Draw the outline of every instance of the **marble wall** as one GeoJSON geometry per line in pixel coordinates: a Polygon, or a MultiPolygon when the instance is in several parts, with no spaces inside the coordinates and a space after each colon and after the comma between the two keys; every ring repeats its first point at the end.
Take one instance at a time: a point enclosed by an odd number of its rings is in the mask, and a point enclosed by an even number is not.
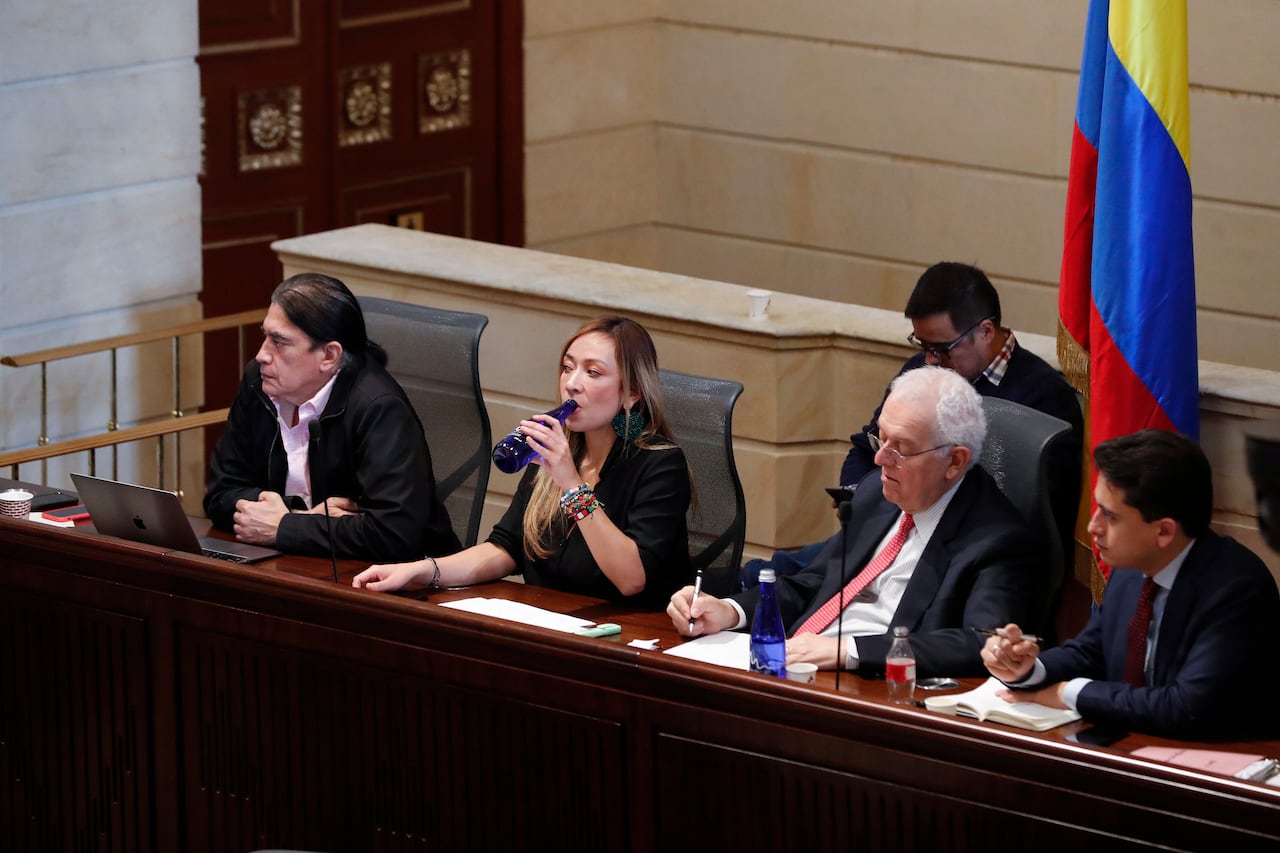
{"type": "MultiPolygon", "coordinates": [[[[0,189],[0,353],[13,354],[168,325],[200,317],[200,121],[196,0],[10,0],[0,5],[0,189]]],[[[54,440],[104,428],[108,420],[109,357],[104,354],[51,365],[48,434],[54,440]]],[[[125,423],[169,411],[171,396],[168,344],[123,352],[118,368],[122,387],[118,420],[125,423]]],[[[40,436],[39,368],[0,368],[0,448],[28,447],[40,436]]],[[[184,403],[199,401],[199,349],[193,346],[184,350],[184,403]]],[[[127,451],[121,476],[134,476],[153,465],[154,446],[127,451]]],[[[53,464],[49,482],[63,485],[65,470],[87,470],[85,456],[53,464]]],[[[19,475],[39,480],[38,465],[19,475]]]]}
{"type": "MultiPolygon", "coordinates": [[[[768,554],[776,547],[792,547],[832,535],[837,527],[824,487],[831,484],[848,447],[848,434],[864,424],[883,394],[884,385],[911,352],[904,338],[909,326],[898,312],[790,294],[775,294],[766,319],[750,319],[745,286],[369,224],[275,242],[286,275],[316,269],[342,278],[358,294],[485,314],[490,320],[480,341],[481,384],[496,437],[529,413],[549,409],[556,395],[554,359],[565,339],[584,319],[617,311],[641,321],[653,334],[663,367],[740,381],[744,386],[733,420],[735,455],[748,503],[747,553],[768,554]]],[[[1201,417],[1206,450],[1214,469],[1214,526],[1252,547],[1280,578],[1280,556],[1262,544],[1257,528],[1256,504],[1243,459],[1244,433],[1253,423],[1280,417],[1280,373],[1202,362],[1201,417]]],[[[518,479],[493,471],[481,530],[488,530],[506,508],[518,479]]],[[[1054,364],[1054,340],[1046,336],[1021,332],[1019,342],[1054,364]]]]}
{"type": "MultiPolygon", "coordinates": [[[[1027,3],[1023,0],[821,0],[793,5],[764,0],[538,0],[525,4],[526,200],[529,245],[537,248],[898,311],[921,268],[942,257],[978,262],[993,274],[1014,327],[1046,335],[1054,331],[1067,156],[1086,1],[1027,3]]],[[[6,0],[0,11],[0,273],[0,353],[11,353],[157,326],[199,315],[199,113],[197,0],[6,0]]],[[[1280,25],[1280,4],[1263,0],[1189,0],[1192,139],[1202,358],[1230,364],[1271,366],[1280,291],[1267,285],[1280,260],[1276,231],[1280,176],[1273,142],[1280,130],[1280,84],[1267,42],[1280,25]]],[[[48,432],[55,440],[105,423],[105,368],[96,363],[66,366],[78,384],[54,395],[48,432]]],[[[31,372],[0,369],[0,449],[30,445],[38,434],[38,380],[31,372]]],[[[123,420],[153,414],[152,378],[133,384],[139,395],[124,401],[123,420]]],[[[160,358],[138,354],[139,366],[160,358]]]]}
{"type": "MultiPolygon", "coordinates": [[[[989,271],[1001,291],[1008,320],[1019,330],[1054,334],[1069,148],[1087,1],[1027,3],[1023,0],[817,0],[801,4],[756,0],[543,0],[526,4],[527,235],[530,247],[900,311],[921,269],[939,259],[975,262],[989,271]]],[[[1280,82],[1270,41],[1280,26],[1280,4],[1259,0],[1188,0],[1192,163],[1201,357],[1215,362],[1272,367],[1280,291],[1269,284],[1280,264],[1280,154],[1280,82]]]]}

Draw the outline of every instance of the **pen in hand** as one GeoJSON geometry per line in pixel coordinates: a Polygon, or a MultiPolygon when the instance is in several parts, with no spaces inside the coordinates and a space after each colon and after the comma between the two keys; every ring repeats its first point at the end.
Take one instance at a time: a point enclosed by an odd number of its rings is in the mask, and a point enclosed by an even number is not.
{"type": "MultiPolygon", "coordinates": [[[[1004,628],[994,629],[984,629],[971,626],[971,630],[980,635],[990,637],[996,637],[1005,638],[1004,628]]],[[[1034,634],[1024,633],[1020,639],[1031,642],[1037,645],[1042,645],[1042,638],[1034,634]]]]}
{"type": "Polygon", "coordinates": [[[691,634],[695,624],[695,619],[692,615],[692,606],[697,600],[700,594],[703,581],[703,572],[700,568],[696,573],[694,588],[690,603],[690,609],[691,615],[689,619],[689,630],[691,634]]]}

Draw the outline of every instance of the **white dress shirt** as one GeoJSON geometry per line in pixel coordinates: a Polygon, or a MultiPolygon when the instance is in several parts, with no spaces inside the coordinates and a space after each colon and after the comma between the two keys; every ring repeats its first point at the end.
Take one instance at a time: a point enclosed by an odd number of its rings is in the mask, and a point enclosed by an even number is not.
{"type": "Polygon", "coordinates": [[[288,470],[285,485],[285,495],[299,495],[308,507],[312,507],[312,498],[309,480],[308,458],[309,446],[309,423],[322,414],[332,392],[338,373],[333,376],[311,399],[296,408],[291,404],[276,398],[271,398],[277,412],[277,418],[283,445],[287,456],[288,470]],[[296,414],[297,424],[292,424],[296,414]]]}

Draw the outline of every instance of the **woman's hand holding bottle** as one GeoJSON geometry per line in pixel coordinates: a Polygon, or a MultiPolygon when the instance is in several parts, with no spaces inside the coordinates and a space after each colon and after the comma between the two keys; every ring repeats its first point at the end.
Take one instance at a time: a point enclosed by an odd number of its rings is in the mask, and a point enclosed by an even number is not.
{"type": "Polygon", "coordinates": [[[527,440],[541,458],[534,460],[535,464],[539,464],[545,468],[562,492],[582,483],[582,479],[574,461],[567,437],[559,422],[549,415],[539,414],[519,423],[527,440]]]}

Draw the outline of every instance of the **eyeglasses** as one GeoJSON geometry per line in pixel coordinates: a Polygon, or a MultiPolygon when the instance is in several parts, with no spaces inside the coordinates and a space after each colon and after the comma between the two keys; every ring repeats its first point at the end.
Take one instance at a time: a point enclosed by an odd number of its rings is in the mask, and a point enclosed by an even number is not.
{"type": "Polygon", "coordinates": [[[962,342],[983,323],[994,319],[994,316],[987,316],[973,324],[953,340],[948,343],[932,343],[920,340],[913,332],[907,336],[908,342],[919,349],[927,355],[932,355],[940,362],[948,359],[952,350],[962,342]]]}
{"type": "Polygon", "coordinates": [[[954,443],[946,443],[924,450],[905,454],[885,444],[877,433],[867,433],[868,441],[874,452],[884,449],[888,455],[892,468],[902,468],[908,459],[948,447],[954,446],[954,443]]]}

